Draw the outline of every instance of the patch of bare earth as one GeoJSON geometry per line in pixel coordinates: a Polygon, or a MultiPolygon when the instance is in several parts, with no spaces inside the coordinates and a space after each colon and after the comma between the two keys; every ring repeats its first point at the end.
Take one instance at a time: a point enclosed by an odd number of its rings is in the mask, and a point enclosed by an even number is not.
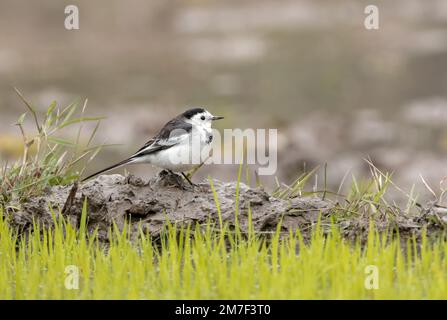
{"type": "MultiPolygon", "coordinates": [[[[107,242],[110,228],[114,222],[121,229],[127,221],[134,235],[140,226],[153,237],[157,238],[168,220],[178,226],[189,224],[193,227],[210,221],[219,226],[219,216],[213,192],[207,180],[195,186],[190,186],[179,176],[162,171],[159,175],[146,181],[131,175],[127,177],[120,175],[104,175],[78,186],[53,187],[44,195],[31,199],[22,205],[20,210],[10,214],[9,222],[23,234],[33,227],[33,218],[48,228],[53,224],[52,211],[58,216],[62,215],[75,226],[79,225],[84,201],[87,201],[87,228],[91,233],[97,228],[99,240],[107,242]]],[[[275,198],[261,188],[252,188],[242,183],[240,184],[238,202],[236,196],[237,182],[228,183],[214,181],[214,186],[220,206],[223,223],[227,223],[231,229],[235,227],[235,209],[238,204],[238,223],[243,234],[249,231],[249,207],[252,214],[253,231],[259,234],[272,234],[281,223],[281,230],[285,235],[298,229],[303,233],[305,239],[309,239],[312,228],[321,216],[321,224],[326,230],[330,229],[331,221],[337,223],[346,237],[355,238],[359,236],[364,239],[367,233],[370,220],[373,219],[380,230],[389,230],[398,231],[402,236],[415,234],[418,238],[424,226],[430,233],[439,231],[445,235],[445,223],[447,211],[432,204],[420,209],[418,215],[409,216],[394,207],[394,215],[368,214],[351,214],[347,216],[342,203],[316,197],[293,197],[286,199],[275,198]]]]}

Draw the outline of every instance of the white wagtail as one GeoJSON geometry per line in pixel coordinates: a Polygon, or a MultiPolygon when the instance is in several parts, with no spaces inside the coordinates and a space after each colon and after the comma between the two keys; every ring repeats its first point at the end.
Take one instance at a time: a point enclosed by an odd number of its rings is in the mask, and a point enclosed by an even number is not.
{"type": "Polygon", "coordinates": [[[209,148],[213,138],[211,125],[212,121],[222,119],[223,117],[213,115],[203,108],[194,108],[188,110],[169,121],[165,125],[160,131],[141,148],[129,158],[93,174],[82,180],[83,181],[87,180],[97,175],[128,164],[148,163],[166,170],[170,172],[180,172],[187,181],[192,185],[194,185],[183,172],[191,169],[200,164],[193,161],[194,156],[192,152],[203,152],[205,148],[209,148]],[[188,155],[187,161],[178,161],[183,155],[183,160],[185,154],[188,155]],[[194,141],[198,141],[198,148],[194,149],[194,141]]]}

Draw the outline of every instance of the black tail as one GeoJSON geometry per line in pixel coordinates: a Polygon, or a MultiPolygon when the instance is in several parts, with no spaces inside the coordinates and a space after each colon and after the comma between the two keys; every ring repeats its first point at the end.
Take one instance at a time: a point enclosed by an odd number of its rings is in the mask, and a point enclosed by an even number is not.
{"type": "Polygon", "coordinates": [[[95,176],[100,174],[111,170],[125,165],[131,163],[135,159],[130,158],[125,160],[124,160],[116,164],[99,171],[91,175],[90,175],[82,180],[82,182],[83,182],[95,176]]]}

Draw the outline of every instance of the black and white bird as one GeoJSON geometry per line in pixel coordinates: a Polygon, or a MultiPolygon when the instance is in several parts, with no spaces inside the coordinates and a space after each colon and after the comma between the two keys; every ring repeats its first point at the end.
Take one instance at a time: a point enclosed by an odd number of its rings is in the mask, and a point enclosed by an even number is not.
{"type": "Polygon", "coordinates": [[[116,164],[99,171],[83,179],[84,181],[102,173],[130,164],[148,163],[171,172],[180,172],[189,183],[193,185],[189,178],[183,172],[191,169],[201,163],[195,163],[193,158],[197,159],[192,152],[198,152],[202,153],[210,147],[213,138],[212,131],[212,122],[224,118],[220,116],[214,116],[209,112],[202,108],[194,108],[186,111],[166,123],[162,129],[140,149],[130,157],[116,164]],[[178,161],[178,159],[185,159],[185,155],[187,155],[186,161],[178,161]]]}

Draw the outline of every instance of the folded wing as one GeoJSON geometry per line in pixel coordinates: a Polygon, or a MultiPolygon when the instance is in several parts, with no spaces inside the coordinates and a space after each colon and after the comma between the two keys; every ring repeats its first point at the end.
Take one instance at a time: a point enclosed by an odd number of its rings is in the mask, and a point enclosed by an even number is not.
{"type": "Polygon", "coordinates": [[[132,159],[151,154],[158,151],[168,149],[188,139],[189,139],[189,135],[192,129],[192,125],[183,121],[176,119],[171,119],[155,137],[151,139],[130,158],[132,159]]]}

